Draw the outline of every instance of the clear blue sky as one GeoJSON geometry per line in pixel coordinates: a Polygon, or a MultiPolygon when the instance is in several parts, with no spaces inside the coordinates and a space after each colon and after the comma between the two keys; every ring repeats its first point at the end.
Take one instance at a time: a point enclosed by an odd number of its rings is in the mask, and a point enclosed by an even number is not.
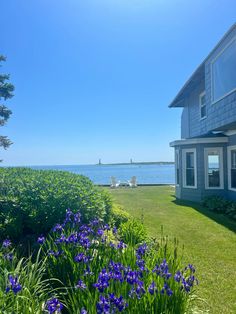
{"type": "Polygon", "coordinates": [[[1,28],[0,53],[6,55],[8,59],[0,71],[11,74],[11,80],[15,87],[15,97],[5,103],[12,109],[13,114],[7,126],[0,129],[0,134],[8,135],[14,143],[7,151],[0,151],[0,156],[5,165],[84,164],[96,163],[100,157],[103,162],[117,162],[127,161],[131,158],[136,161],[173,160],[173,151],[169,146],[169,142],[180,137],[180,109],[169,109],[168,105],[182,86],[236,19],[236,0],[178,0],[42,0],[38,1],[26,0],[0,0],[1,28]]]}

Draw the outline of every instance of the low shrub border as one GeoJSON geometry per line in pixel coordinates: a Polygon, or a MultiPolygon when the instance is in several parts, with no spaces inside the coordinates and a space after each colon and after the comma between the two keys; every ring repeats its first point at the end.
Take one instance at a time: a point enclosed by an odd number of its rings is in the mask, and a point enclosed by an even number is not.
{"type": "Polygon", "coordinates": [[[86,223],[94,217],[97,217],[107,222],[111,220],[112,203],[111,198],[108,192],[96,186],[87,178],[83,176],[66,172],[58,171],[34,170],[27,168],[0,168],[0,240],[5,238],[6,236],[10,236],[12,240],[16,242],[23,238],[30,237],[35,237],[43,233],[47,233],[56,222],[61,222],[63,219],[65,208],[73,208],[80,211],[82,221],[86,223]]]}
{"type": "Polygon", "coordinates": [[[212,196],[204,199],[202,203],[203,206],[212,211],[218,213],[223,214],[236,221],[236,202],[228,200],[222,197],[216,196],[212,196]]]}

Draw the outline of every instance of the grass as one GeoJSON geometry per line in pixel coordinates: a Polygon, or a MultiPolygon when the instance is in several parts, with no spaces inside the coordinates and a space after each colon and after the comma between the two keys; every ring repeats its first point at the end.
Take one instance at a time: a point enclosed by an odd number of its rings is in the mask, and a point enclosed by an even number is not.
{"type": "Polygon", "coordinates": [[[199,284],[197,291],[198,296],[206,300],[209,313],[219,314],[226,313],[236,313],[236,240],[236,222],[230,221],[227,217],[207,211],[198,204],[190,202],[176,201],[174,194],[174,188],[167,186],[161,186],[157,187],[139,187],[135,189],[117,189],[111,190],[115,202],[123,206],[133,216],[139,218],[144,214],[144,222],[151,236],[156,237],[160,235],[161,225],[164,229],[164,233],[171,237],[177,237],[179,241],[180,245],[184,245],[184,261],[193,263],[196,267],[199,284]]]}

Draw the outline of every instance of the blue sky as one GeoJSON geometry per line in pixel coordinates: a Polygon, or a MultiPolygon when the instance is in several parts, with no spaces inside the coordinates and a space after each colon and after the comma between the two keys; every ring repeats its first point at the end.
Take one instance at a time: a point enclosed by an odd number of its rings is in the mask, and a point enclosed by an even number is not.
{"type": "Polygon", "coordinates": [[[87,164],[96,163],[100,157],[103,162],[125,162],[131,158],[135,161],[148,161],[173,160],[173,151],[169,146],[169,142],[180,137],[180,109],[169,109],[168,105],[185,82],[228,29],[235,22],[236,2],[228,0],[200,0],[196,1],[178,0],[44,0],[37,1],[26,0],[0,0],[1,23],[1,38],[0,53],[6,55],[8,59],[0,71],[11,74],[11,81],[15,86],[15,97],[5,103],[14,112],[7,126],[0,129],[0,134],[8,135],[14,143],[7,151],[0,150],[0,157],[4,160],[3,165],[87,164]]]}

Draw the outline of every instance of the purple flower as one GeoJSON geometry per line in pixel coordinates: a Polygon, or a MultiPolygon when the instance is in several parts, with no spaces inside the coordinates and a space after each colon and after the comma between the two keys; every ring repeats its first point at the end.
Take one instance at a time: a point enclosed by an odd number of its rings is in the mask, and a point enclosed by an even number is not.
{"type": "Polygon", "coordinates": [[[127,282],[132,285],[136,283],[138,283],[139,279],[139,273],[136,271],[128,270],[125,276],[127,282]]]}
{"type": "Polygon", "coordinates": [[[74,222],[75,224],[79,224],[80,222],[81,215],[78,211],[75,215],[74,213],[74,222]]]}
{"type": "Polygon", "coordinates": [[[45,237],[41,235],[41,236],[38,237],[37,241],[40,245],[44,244],[45,240],[45,237]]]}
{"type": "Polygon", "coordinates": [[[46,309],[50,314],[53,313],[57,312],[57,313],[61,312],[61,311],[63,308],[63,306],[57,298],[53,298],[51,299],[46,302],[46,309]]]}
{"type": "Polygon", "coordinates": [[[2,244],[3,247],[6,248],[10,247],[11,245],[11,241],[9,239],[5,239],[2,244]]]}
{"type": "Polygon", "coordinates": [[[82,262],[87,263],[91,260],[93,259],[89,256],[87,256],[82,252],[80,253],[79,254],[75,256],[74,261],[80,263],[78,262],[82,262]]]}
{"type": "Polygon", "coordinates": [[[6,293],[8,293],[11,289],[14,293],[15,294],[16,294],[23,289],[22,288],[22,287],[18,281],[18,277],[16,277],[18,276],[14,277],[11,275],[9,275],[8,280],[9,280],[9,284],[6,289],[6,293]]]}
{"type": "Polygon", "coordinates": [[[173,294],[173,292],[170,288],[167,283],[164,283],[164,287],[162,288],[160,292],[162,293],[160,294],[165,294],[165,292],[168,296],[172,296],[173,294]]]}
{"type": "Polygon", "coordinates": [[[76,288],[81,289],[82,289],[82,290],[87,288],[86,284],[81,280],[79,280],[76,286],[76,288]]]}
{"type": "Polygon", "coordinates": [[[109,314],[110,312],[110,304],[109,299],[104,297],[105,296],[100,295],[99,300],[97,303],[96,307],[97,309],[97,313],[100,314],[104,313],[109,314]]]}
{"type": "Polygon", "coordinates": [[[48,253],[49,256],[53,256],[57,258],[58,257],[64,253],[63,251],[57,251],[49,250],[48,253]]]}
{"type": "Polygon", "coordinates": [[[117,244],[117,248],[121,250],[126,248],[128,246],[123,242],[121,241],[117,244]]]}
{"type": "Polygon", "coordinates": [[[62,232],[63,230],[63,229],[62,225],[58,224],[56,224],[53,229],[53,232],[62,232]]]}
{"type": "Polygon", "coordinates": [[[67,242],[67,239],[65,235],[63,234],[62,233],[59,239],[58,237],[55,241],[56,244],[60,243],[64,243],[67,242]]]}
{"type": "MultiPolygon", "coordinates": [[[[117,297],[112,293],[109,294],[110,304],[114,306],[113,307],[117,308],[119,312],[122,312],[128,305],[128,303],[124,300],[123,296],[117,297]]],[[[112,312],[113,314],[114,312],[114,308],[112,312]]]]}
{"type": "Polygon", "coordinates": [[[112,231],[114,235],[118,235],[117,234],[118,231],[116,227],[113,227],[112,231]]]}
{"type": "Polygon", "coordinates": [[[6,253],[8,254],[4,254],[5,261],[6,260],[7,260],[11,262],[12,261],[14,257],[13,253],[6,253]]]}
{"type": "Polygon", "coordinates": [[[141,245],[137,248],[136,253],[137,257],[139,258],[144,255],[145,255],[146,251],[147,251],[148,247],[146,243],[145,243],[141,245]]]}
{"type": "Polygon", "coordinates": [[[91,267],[87,266],[85,271],[83,272],[85,273],[82,275],[86,276],[90,276],[94,274],[93,273],[90,268],[91,267]]]}
{"type": "Polygon", "coordinates": [[[157,288],[154,281],[149,285],[148,290],[151,295],[153,295],[156,291],[157,293],[157,288]]]}
{"type": "Polygon", "coordinates": [[[174,276],[174,280],[177,282],[181,282],[180,281],[182,278],[182,273],[179,271],[178,270],[174,276]]]}
{"type": "Polygon", "coordinates": [[[104,225],[104,230],[110,230],[110,226],[107,224],[104,225]]]}
{"type": "Polygon", "coordinates": [[[157,264],[153,270],[153,272],[162,277],[166,279],[168,279],[173,275],[169,272],[169,268],[167,263],[165,259],[164,259],[162,263],[159,265],[157,264]]]}
{"type": "Polygon", "coordinates": [[[104,232],[102,229],[98,229],[97,231],[97,235],[100,237],[103,236],[104,232]]]}
{"type": "Polygon", "coordinates": [[[82,307],[80,314],[87,314],[88,312],[83,308],[82,307]]]}

